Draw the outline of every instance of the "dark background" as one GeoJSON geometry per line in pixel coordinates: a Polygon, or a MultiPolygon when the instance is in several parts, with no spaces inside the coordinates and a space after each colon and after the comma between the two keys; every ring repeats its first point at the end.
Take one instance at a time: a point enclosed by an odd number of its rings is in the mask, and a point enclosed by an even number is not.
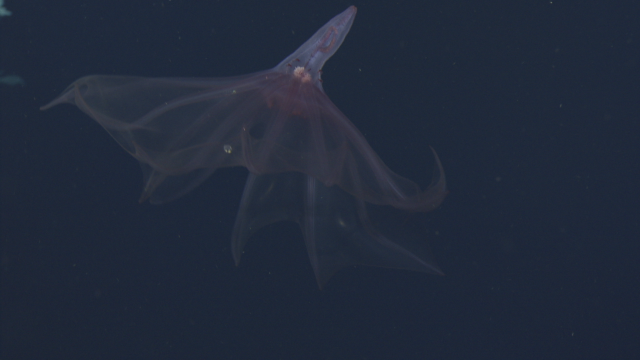
{"type": "Polygon", "coordinates": [[[0,69],[23,76],[27,86],[0,87],[2,151],[2,359],[580,359],[640,359],[639,175],[640,11],[639,1],[378,1],[374,2],[312,1],[7,1],[13,16],[0,19],[1,45],[0,69]],[[322,291],[318,290],[297,225],[286,223],[272,225],[252,237],[239,268],[233,265],[228,242],[247,172],[243,169],[224,169],[183,199],[161,206],[136,203],[142,186],[139,166],[95,122],[72,106],[58,106],[44,113],[37,110],[79,77],[91,74],[204,77],[237,75],[274,67],[330,19],[351,4],[358,6],[356,21],[341,48],[324,67],[324,91],[361,131],[391,169],[426,186],[430,182],[431,145],[442,159],[451,193],[438,210],[419,216],[444,277],[387,269],[359,267],[341,270],[322,291]]]}

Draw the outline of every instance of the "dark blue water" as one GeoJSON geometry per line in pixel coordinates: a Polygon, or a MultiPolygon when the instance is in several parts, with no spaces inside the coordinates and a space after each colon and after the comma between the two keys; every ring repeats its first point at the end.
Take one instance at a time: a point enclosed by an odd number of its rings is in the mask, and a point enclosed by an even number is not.
{"type": "Polygon", "coordinates": [[[234,266],[228,243],[247,172],[243,169],[224,169],[184,198],[162,206],[136,203],[142,187],[140,167],[92,120],[72,106],[60,106],[43,113],[37,109],[54,98],[73,80],[88,74],[208,77],[238,75],[274,67],[349,3],[337,1],[230,2],[198,1],[7,1],[13,16],[0,18],[0,70],[23,77],[26,86],[0,86],[2,165],[2,359],[637,359],[640,355],[639,217],[640,83],[640,4],[630,1],[429,2],[417,1],[355,3],[359,11],[347,40],[324,68],[324,90],[352,121],[390,168],[426,187],[431,179],[432,145],[441,157],[451,193],[436,212],[408,216],[408,222],[419,222],[445,277],[380,268],[357,267],[340,270],[323,291],[318,290],[299,229],[294,223],[275,224],[257,233],[248,244],[239,267],[234,266]]]}

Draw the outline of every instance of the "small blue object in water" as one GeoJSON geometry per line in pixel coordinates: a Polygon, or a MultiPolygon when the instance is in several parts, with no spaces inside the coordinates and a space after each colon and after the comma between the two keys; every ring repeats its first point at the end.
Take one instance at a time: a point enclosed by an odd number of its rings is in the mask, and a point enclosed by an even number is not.
{"type": "MultiPolygon", "coordinates": [[[[7,75],[3,76],[0,76],[0,84],[3,84],[13,86],[18,85],[25,86],[25,82],[20,76],[16,75],[7,75]]],[[[0,0],[0,17],[9,16],[13,13],[4,7],[4,0],[0,0]]],[[[0,75],[2,75],[4,71],[0,71],[0,75]]]]}
{"type": "Polygon", "coordinates": [[[0,0],[0,17],[5,16],[9,16],[13,13],[12,12],[8,10],[3,6],[4,4],[4,0],[0,0]]]}

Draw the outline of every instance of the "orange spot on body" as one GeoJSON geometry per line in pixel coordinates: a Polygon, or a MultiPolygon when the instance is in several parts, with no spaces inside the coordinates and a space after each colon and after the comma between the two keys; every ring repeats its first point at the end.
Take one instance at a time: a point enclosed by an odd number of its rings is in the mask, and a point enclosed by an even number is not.
{"type": "Polygon", "coordinates": [[[311,82],[311,75],[306,71],[304,67],[299,66],[294,69],[293,75],[304,83],[311,82]]]}

